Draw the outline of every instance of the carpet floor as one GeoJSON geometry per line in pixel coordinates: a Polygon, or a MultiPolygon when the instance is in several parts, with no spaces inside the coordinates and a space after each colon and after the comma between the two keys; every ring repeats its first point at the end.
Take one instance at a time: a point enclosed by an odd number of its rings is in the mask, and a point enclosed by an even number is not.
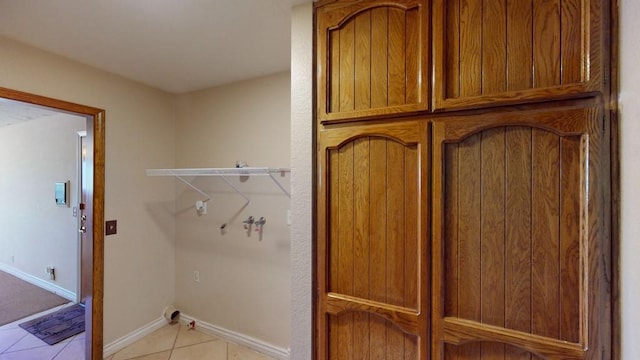
{"type": "Polygon", "coordinates": [[[76,304],[57,311],[23,323],[19,324],[19,326],[50,345],[53,345],[59,342],[84,331],[85,323],[85,316],[84,305],[76,304]]]}
{"type": "Polygon", "coordinates": [[[18,278],[3,271],[0,271],[0,326],[28,316],[69,302],[70,301],[57,295],[18,278]]]}

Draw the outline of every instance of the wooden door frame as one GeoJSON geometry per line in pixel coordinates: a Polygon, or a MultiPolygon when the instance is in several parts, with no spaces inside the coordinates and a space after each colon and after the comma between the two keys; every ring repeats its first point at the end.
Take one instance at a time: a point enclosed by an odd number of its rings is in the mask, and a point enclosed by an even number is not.
{"type": "Polygon", "coordinates": [[[90,165],[93,171],[93,184],[88,184],[88,190],[93,193],[93,217],[92,221],[93,233],[93,263],[91,276],[92,288],[91,299],[87,300],[86,308],[91,310],[85,313],[85,353],[87,359],[96,360],[103,360],[103,294],[104,272],[104,197],[105,171],[105,110],[41,96],[15,90],[0,87],[0,98],[4,98],[46,107],[83,116],[87,119],[86,129],[88,137],[93,136],[93,156],[90,165]]]}

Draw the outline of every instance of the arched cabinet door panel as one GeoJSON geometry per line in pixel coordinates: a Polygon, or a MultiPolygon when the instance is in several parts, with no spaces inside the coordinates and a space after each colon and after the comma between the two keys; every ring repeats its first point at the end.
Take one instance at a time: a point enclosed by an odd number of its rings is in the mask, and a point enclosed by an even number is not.
{"type": "Polygon", "coordinates": [[[427,110],[428,104],[428,44],[429,35],[427,0],[396,0],[392,1],[342,1],[321,6],[316,9],[316,57],[318,77],[317,86],[317,112],[319,121],[323,123],[359,118],[390,115],[427,110]]]}
{"type": "Polygon", "coordinates": [[[605,90],[603,71],[605,61],[603,47],[607,43],[603,29],[603,21],[608,13],[607,2],[602,0],[493,0],[477,1],[455,0],[433,0],[433,34],[434,84],[433,110],[438,111],[495,106],[502,104],[533,102],[543,100],[582,97],[605,90]]]}
{"type": "Polygon", "coordinates": [[[316,258],[316,359],[350,359],[346,354],[355,354],[353,358],[360,358],[371,350],[382,351],[380,359],[421,359],[428,355],[429,342],[427,337],[429,276],[428,251],[427,177],[428,163],[427,123],[423,121],[402,121],[389,124],[371,124],[335,128],[319,131],[317,221],[316,258]],[[400,350],[404,357],[397,357],[400,350]]]}
{"type": "Polygon", "coordinates": [[[523,351],[544,359],[600,359],[603,352],[608,353],[611,331],[610,308],[610,239],[608,235],[608,213],[604,199],[609,192],[608,179],[604,177],[609,147],[602,114],[597,108],[564,109],[520,111],[438,119],[433,126],[433,317],[433,358],[456,359],[519,359],[523,351]]]}

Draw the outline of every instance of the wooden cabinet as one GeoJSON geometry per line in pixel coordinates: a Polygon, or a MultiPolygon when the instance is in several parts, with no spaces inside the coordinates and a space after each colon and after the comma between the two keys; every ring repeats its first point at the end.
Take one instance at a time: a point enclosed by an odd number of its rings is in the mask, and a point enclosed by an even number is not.
{"type": "Polygon", "coordinates": [[[367,354],[373,358],[388,358],[417,359],[426,357],[428,353],[427,321],[429,315],[428,298],[429,285],[428,236],[428,189],[426,176],[429,164],[426,122],[410,121],[391,124],[371,124],[320,131],[318,161],[322,169],[318,183],[318,219],[316,284],[319,291],[316,304],[317,359],[352,359],[367,354]]]}
{"type": "Polygon", "coordinates": [[[433,268],[432,333],[434,359],[519,359],[523,356],[546,359],[609,359],[611,332],[609,275],[611,270],[607,215],[604,201],[609,191],[607,177],[608,145],[602,111],[597,107],[539,109],[437,119],[433,124],[433,221],[432,264],[433,268]]]}
{"type": "Polygon", "coordinates": [[[616,162],[608,98],[616,91],[609,89],[609,3],[605,0],[322,0],[316,3],[316,235],[314,242],[314,357],[319,360],[380,359],[488,360],[553,359],[611,359],[616,357],[616,304],[612,290],[618,275],[612,260],[615,249],[612,238],[612,164],[616,162]]]}
{"type": "Polygon", "coordinates": [[[437,111],[464,108],[495,106],[501,104],[531,102],[556,98],[581,97],[603,89],[604,53],[606,43],[603,39],[603,17],[607,8],[602,0],[433,0],[433,29],[434,86],[433,109],[437,111]]]}
{"type": "Polygon", "coordinates": [[[316,45],[318,70],[317,93],[317,113],[320,121],[326,122],[419,111],[428,108],[428,71],[427,66],[428,46],[428,8],[425,0],[368,1],[347,1],[331,2],[317,9],[316,45]]]}

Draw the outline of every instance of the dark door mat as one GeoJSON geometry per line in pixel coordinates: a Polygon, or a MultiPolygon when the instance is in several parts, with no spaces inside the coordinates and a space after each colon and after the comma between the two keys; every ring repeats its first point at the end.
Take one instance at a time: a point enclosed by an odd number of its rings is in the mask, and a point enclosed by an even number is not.
{"type": "Polygon", "coordinates": [[[19,324],[20,327],[42,340],[48,344],[53,345],[59,342],[84,331],[85,323],[85,309],[81,304],[76,304],[57,311],[29,321],[19,324]]]}

